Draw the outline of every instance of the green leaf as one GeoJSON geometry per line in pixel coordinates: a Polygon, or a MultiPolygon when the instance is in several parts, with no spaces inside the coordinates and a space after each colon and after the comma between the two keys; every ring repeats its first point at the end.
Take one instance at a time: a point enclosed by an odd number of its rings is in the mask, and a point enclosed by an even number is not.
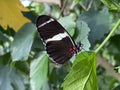
{"type": "Polygon", "coordinates": [[[11,70],[10,71],[10,67],[6,66],[5,67],[1,67],[0,70],[0,90],[25,90],[25,88],[22,76],[21,75],[17,73],[15,69],[11,70]]]}
{"type": "Polygon", "coordinates": [[[100,0],[111,10],[115,10],[120,11],[120,1],[118,0],[100,0]]]}
{"type": "Polygon", "coordinates": [[[87,12],[82,13],[79,17],[78,20],[78,21],[81,20],[85,21],[88,25],[88,27],[89,27],[91,31],[89,35],[89,39],[91,43],[91,45],[94,45],[96,41],[103,39],[103,38],[105,35],[106,34],[109,32],[111,26],[112,20],[112,16],[111,16],[106,8],[104,8],[104,9],[100,11],[90,10],[87,12]]]}
{"type": "Polygon", "coordinates": [[[95,53],[91,53],[83,52],[85,53],[78,54],[78,57],[77,55],[76,59],[73,64],[72,68],[70,72],[66,77],[65,80],[62,85],[63,89],[64,90],[97,90],[97,86],[96,73],[96,60],[95,53]]]}
{"type": "Polygon", "coordinates": [[[75,31],[75,25],[76,25],[74,20],[69,16],[65,16],[67,17],[63,17],[59,19],[59,23],[66,29],[71,36],[73,36],[75,31]]]}
{"type": "Polygon", "coordinates": [[[90,41],[89,43],[88,37],[90,30],[90,29],[87,24],[86,22],[85,24],[85,22],[81,20],[77,20],[77,27],[79,31],[79,33],[76,41],[80,41],[83,45],[82,49],[83,47],[85,50],[89,50],[90,46],[90,41]]]}
{"type": "Polygon", "coordinates": [[[30,82],[32,90],[41,90],[41,89],[46,81],[47,81],[48,66],[48,58],[46,54],[44,53],[40,53],[38,57],[31,62],[30,69],[30,82]]]}
{"type": "Polygon", "coordinates": [[[76,3],[78,3],[82,0],[75,0],[76,3]]]}
{"type": "Polygon", "coordinates": [[[27,59],[32,45],[34,37],[35,30],[36,30],[35,26],[31,23],[28,23],[24,25],[16,34],[14,38],[14,40],[11,45],[11,52],[12,60],[14,61],[23,60],[21,59],[26,60],[27,59]]]}

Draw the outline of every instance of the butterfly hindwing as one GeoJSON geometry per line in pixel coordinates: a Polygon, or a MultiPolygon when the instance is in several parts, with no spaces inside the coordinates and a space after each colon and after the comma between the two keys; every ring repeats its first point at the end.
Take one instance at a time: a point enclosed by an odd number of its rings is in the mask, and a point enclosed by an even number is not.
{"type": "Polygon", "coordinates": [[[47,43],[46,46],[46,50],[50,58],[52,58],[55,62],[59,62],[61,64],[69,60],[73,55],[69,50],[69,48],[73,47],[73,45],[71,43],[70,39],[67,37],[59,41],[52,41],[47,43]],[[65,47],[66,45],[67,47],[68,48],[65,47]]]}

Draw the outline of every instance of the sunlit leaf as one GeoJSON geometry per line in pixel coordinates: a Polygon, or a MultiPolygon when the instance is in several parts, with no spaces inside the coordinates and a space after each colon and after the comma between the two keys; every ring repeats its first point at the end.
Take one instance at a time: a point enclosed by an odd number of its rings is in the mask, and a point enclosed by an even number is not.
{"type": "Polygon", "coordinates": [[[13,40],[11,47],[11,52],[12,60],[15,61],[22,60],[26,60],[28,58],[29,52],[30,52],[34,37],[35,30],[36,30],[35,26],[31,23],[28,23],[24,25],[16,34],[14,38],[14,42],[13,40]]]}
{"type": "Polygon", "coordinates": [[[48,66],[48,58],[46,54],[44,53],[40,53],[38,57],[31,62],[30,69],[30,82],[32,90],[41,90],[42,86],[43,88],[44,82],[45,84],[47,80],[48,66]]]}
{"type": "Polygon", "coordinates": [[[96,73],[96,61],[95,54],[93,53],[89,53],[85,52],[80,54],[76,57],[76,59],[73,64],[72,68],[70,72],[66,77],[65,80],[62,85],[63,89],[64,90],[97,90],[97,86],[96,73]]]}
{"type": "Polygon", "coordinates": [[[22,6],[22,5],[19,0],[0,0],[0,12],[1,10],[0,15],[0,24],[4,29],[8,29],[7,28],[8,25],[14,29],[16,31],[18,31],[20,27],[24,24],[28,22],[30,22],[30,20],[29,20],[22,15],[22,11],[28,11],[28,9],[22,6]]]}

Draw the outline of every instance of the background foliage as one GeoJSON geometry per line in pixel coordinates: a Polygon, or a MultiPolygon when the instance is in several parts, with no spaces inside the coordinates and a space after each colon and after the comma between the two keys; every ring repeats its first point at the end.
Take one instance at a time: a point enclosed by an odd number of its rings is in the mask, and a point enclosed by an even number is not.
{"type": "Polygon", "coordinates": [[[0,12],[1,10],[0,19],[0,90],[120,90],[120,48],[120,0],[37,0],[31,1],[29,5],[25,7],[17,0],[0,0],[0,12]],[[45,51],[44,46],[40,38],[36,29],[35,23],[38,16],[43,14],[52,16],[58,20],[65,28],[68,32],[72,36],[76,43],[80,41],[83,44],[82,51],[75,56],[68,62],[59,67],[50,61],[45,51]]]}

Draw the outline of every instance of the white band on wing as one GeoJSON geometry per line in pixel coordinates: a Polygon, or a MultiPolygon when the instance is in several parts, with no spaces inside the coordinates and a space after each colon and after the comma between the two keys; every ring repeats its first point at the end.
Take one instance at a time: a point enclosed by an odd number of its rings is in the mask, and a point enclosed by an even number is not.
{"type": "Polygon", "coordinates": [[[57,41],[61,40],[66,37],[68,36],[69,38],[69,36],[65,31],[64,33],[60,33],[54,36],[53,37],[46,40],[45,39],[45,43],[52,41],[57,41]]]}
{"type": "Polygon", "coordinates": [[[51,18],[49,18],[51,19],[38,26],[38,28],[39,28],[55,20],[51,18]]]}

